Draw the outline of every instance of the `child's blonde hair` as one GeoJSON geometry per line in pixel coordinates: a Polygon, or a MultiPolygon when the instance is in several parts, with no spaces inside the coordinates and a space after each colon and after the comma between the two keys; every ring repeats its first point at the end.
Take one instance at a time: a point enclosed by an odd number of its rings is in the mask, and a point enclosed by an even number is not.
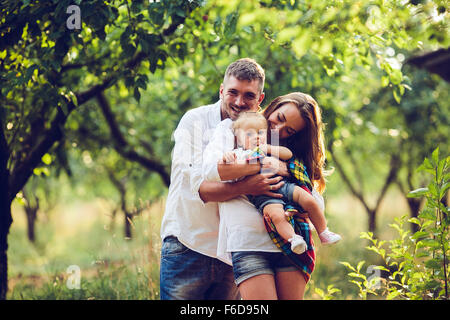
{"type": "Polygon", "coordinates": [[[267,129],[268,127],[267,119],[260,113],[256,112],[241,112],[238,117],[233,123],[232,125],[233,133],[237,133],[236,132],[237,129],[241,129],[244,125],[250,126],[260,129],[267,129]]]}

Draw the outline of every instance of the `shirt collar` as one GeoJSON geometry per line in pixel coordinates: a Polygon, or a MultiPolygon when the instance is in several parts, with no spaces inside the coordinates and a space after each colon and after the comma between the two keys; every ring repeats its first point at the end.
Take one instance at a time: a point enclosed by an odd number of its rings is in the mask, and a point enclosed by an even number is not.
{"type": "Polygon", "coordinates": [[[221,100],[219,99],[214,105],[213,111],[210,115],[210,121],[211,125],[215,126],[222,121],[221,118],[221,100]]]}

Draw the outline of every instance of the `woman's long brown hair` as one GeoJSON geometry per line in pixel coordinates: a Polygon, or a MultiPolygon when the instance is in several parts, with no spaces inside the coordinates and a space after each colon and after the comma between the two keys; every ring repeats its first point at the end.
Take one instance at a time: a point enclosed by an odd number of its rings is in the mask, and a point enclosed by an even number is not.
{"type": "Polygon", "coordinates": [[[268,105],[263,112],[266,119],[274,112],[283,105],[287,103],[292,103],[296,105],[305,123],[305,127],[294,135],[279,143],[287,147],[292,151],[296,158],[300,159],[305,164],[309,176],[314,184],[315,188],[321,193],[325,190],[324,166],[325,162],[325,154],[323,130],[323,125],[321,117],[321,111],[316,101],[309,95],[299,92],[293,92],[276,98],[268,105]]]}

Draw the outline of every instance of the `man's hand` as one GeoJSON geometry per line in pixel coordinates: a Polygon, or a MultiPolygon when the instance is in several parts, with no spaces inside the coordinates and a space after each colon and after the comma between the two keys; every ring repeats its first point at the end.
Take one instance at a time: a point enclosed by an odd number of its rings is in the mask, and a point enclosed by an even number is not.
{"type": "Polygon", "coordinates": [[[262,172],[272,172],[272,173],[287,177],[288,175],[289,177],[289,172],[287,168],[287,164],[283,161],[279,160],[279,159],[274,157],[268,156],[269,157],[265,157],[262,161],[262,172]]]}
{"type": "Polygon", "coordinates": [[[284,183],[281,176],[272,177],[276,174],[272,173],[263,173],[261,174],[257,174],[245,177],[244,179],[238,182],[241,194],[256,195],[265,195],[276,198],[282,198],[282,195],[271,191],[278,190],[284,183]]]}

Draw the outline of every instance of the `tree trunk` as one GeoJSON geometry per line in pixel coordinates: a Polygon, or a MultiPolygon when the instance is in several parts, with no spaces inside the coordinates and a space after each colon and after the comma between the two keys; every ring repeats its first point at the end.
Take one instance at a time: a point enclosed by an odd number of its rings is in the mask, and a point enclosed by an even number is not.
{"type": "MultiPolygon", "coordinates": [[[[412,218],[415,217],[417,218],[420,210],[421,203],[421,199],[413,198],[407,198],[407,202],[410,210],[410,215],[412,218]]],[[[419,231],[419,227],[417,224],[413,223],[411,223],[411,230],[412,234],[417,233],[415,232],[419,231]]]]}
{"type": "Polygon", "coordinates": [[[26,215],[27,221],[27,235],[30,242],[35,243],[35,224],[37,217],[37,213],[39,209],[39,199],[36,195],[30,196],[30,194],[32,194],[25,190],[28,188],[23,188],[22,191],[23,196],[25,200],[25,205],[24,207],[26,215]]]}
{"type": "Polygon", "coordinates": [[[12,202],[9,185],[9,173],[8,166],[9,152],[3,129],[3,119],[0,112],[0,300],[5,300],[8,288],[8,274],[7,270],[8,264],[7,258],[8,242],[8,234],[12,223],[11,206],[11,202],[12,202]]]}
{"type": "Polygon", "coordinates": [[[128,214],[125,210],[124,214],[125,220],[125,238],[127,239],[131,239],[132,237],[131,227],[131,223],[132,215],[128,214]]]}
{"type": "Polygon", "coordinates": [[[0,300],[5,300],[8,287],[7,269],[8,265],[7,256],[8,244],[7,239],[12,220],[10,204],[8,197],[5,193],[7,188],[2,184],[0,192],[0,256],[0,300]]]}
{"type": "Polygon", "coordinates": [[[11,203],[9,193],[9,172],[7,169],[7,162],[4,157],[0,157],[1,158],[0,167],[0,300],[5,300],[8,288],[7,283],[8,280],[7,275],[7,269],[8,265],[7,260],[8,240],[7,242],[8,235],[12,222],[11,207],[11,203]]]}
{"type": "Polygon", "coordinates": [[[368,210],[368,219],[369,217],[368,226],[369,232],[372,232],[374,236],[375,239],[376,237],[375,233],[376,231],[376,210],[368,210]]]}
{"type": "Polygon", "coordinates": [[[37,212],[38,208],[33,207],[29,207],[25,209],[27,218],[27,235],[30,242],[35,243],[36,238],[35,235],[35,225],[37,214],[37,212]]]}

